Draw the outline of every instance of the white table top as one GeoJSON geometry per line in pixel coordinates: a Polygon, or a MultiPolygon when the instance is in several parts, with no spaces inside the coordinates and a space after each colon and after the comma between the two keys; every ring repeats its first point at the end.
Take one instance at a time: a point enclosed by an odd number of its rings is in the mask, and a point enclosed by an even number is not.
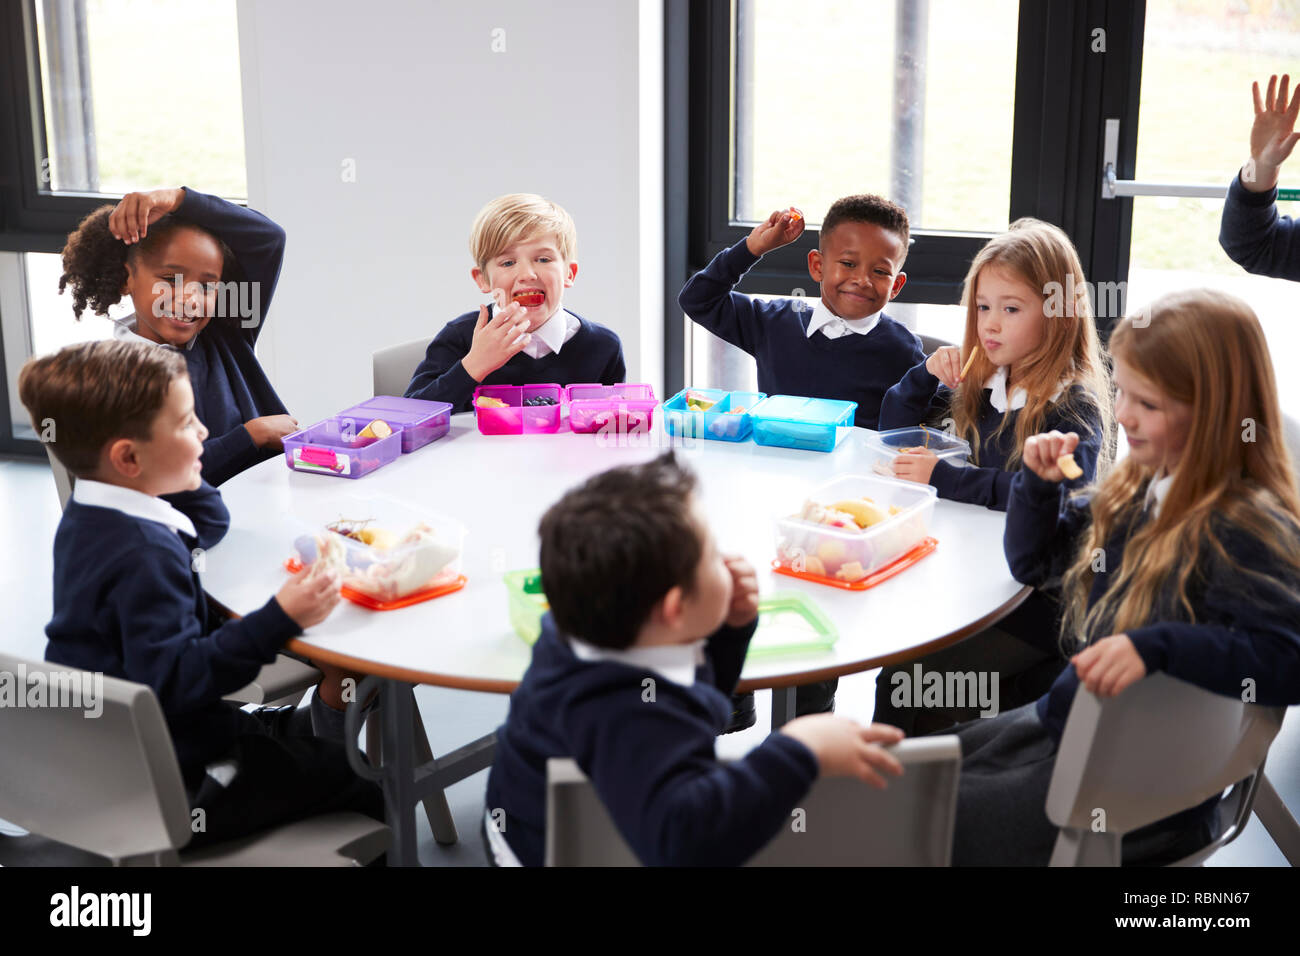
{"type": "Polygon", "coordinates": [[[929,533],[939,541],[937,549],[911,568],[866,591],[852,592],[772,573],[775,516],[795,510],[813,488],[839,474],[871,474],[861,460],[865,429],[847,429],[836,450],[828,454],[739,443],[672,440],[662,432],[659,410],[652,435],[624,437],[620,446],[594,435],[482,436],[470,412],[453,417],[449,435],[357,481],[291,471],[278,456],[230,480],[220,489],[231,514],[231,531],[206,557],[203,586],[221,604],[242,614],[259,608],[287,577],[282,567],[298,534],[339,518],[392,517],[380,523],[400,533],[418,512],[449,515],[465,525],[464,570],[469,583],[459,592],[399,610],[377,612],[343,601],[329,618],[289,645],[297,652],[361,671],[423,683],[496,692],[511,692],[529,663],[531,650],[510,628],[503,572],[538,566],[537,526],[543,511],[571,486],[608,467],[647,460],[670,446],[699,474],[699,492],[722,550],[743,554],[758,570],[760,593],[795,589],[808,593],[839,628],[840,637],[830,652],[748,661],[741,689],[798,684],[908,660],[974,633],[1009,612],[1030,592],[1012,579],[1001,548],[1005,514],[939,499],[929,533]]]}

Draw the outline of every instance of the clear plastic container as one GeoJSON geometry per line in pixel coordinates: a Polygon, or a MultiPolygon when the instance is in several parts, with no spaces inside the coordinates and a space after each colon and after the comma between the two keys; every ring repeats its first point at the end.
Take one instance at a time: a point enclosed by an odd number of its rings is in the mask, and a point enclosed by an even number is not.
{"type": "Polygon", "coordinates": [[[370,420],[381,419],[394,428],[400,425],[402,432],[402,453],[410,453],[446,435],[450,428],[452,404],[393,396],[376,396],[343,411],[340,415],[370,420]]]}
{"type": "Polygon", "coordinates": [[[507,572],[504,576],[507,591],[510,622],[517,635],[530,646],[540,638],[542,617],[550,606],[542,589],[540,570],[534,569],[507,572]]]}
{"type": "Polygon", "coordinates": [[[654,411],[658,403],[651,385],[645,384],[572,384],[565,389],[569,410],[570,429],[577,434],[611,430],[624,434],[647,432],[652,424],[654,411]]]}
{"type": "Polygon", "coordinates": [[[298,536],[294,543],[296,563],[307,568],[317,560],[323,540],[331,541],[338,551],[345,597],[378,609],[389,609],[457,590],[465,582],[462,575],[465,528],[459,521],[442,515],[422,514],[417,522],[408,523],[409,519],[395,519],[402,511],[388,511],[390,520],[378,519],[364,527],[379,530],[387,536],[386,547],[373,546],[335,532],[323,526],[298,536]]]}
{"type": "Polygon", "coordinates": [[[668,434],[674,436],[738,442],[747,440],[751,435],[753,424],[749,411],[767,395],[760,392],[731,392],[717,389],[692,388],[683,390],[664,403],[664,427],[668,434]],[[717,404],[705,411],[697,411],[689,408],[686,403],[687,393],[709,398],[717,404]]]}
{"type": "Polygon", "coordinates": [[[892,464],[897,455],[906,449],[916,447],[926,448],[936,453],[939,459],[958,465],[964,464],[971,453],[970,443],[940,430],[921,426],[882,431],[865,437],[864,445],[867,455],[866,461],[874,472],[889,477],[893,477],[892,464]]]}
{"type": "Polygon", "coordinates": [[[927,538],[937,496],[934,487],[905,481],[865,475],[846,475],[815,488],[806,498],[827,508],[843,501],[870,498],[885,519],[864,529],[845,529],[812,522],[798,517],[805,502],[792,503],[790,510],[776,520],[776,551],[779,566],[848,585],[858,583],[923,543],[927,538]]]}
{"type": "Polygon", "coordinates": [[[478,428],[483,435],[520,435],[558,432],[561,424],[564,390],[559,384],[537,384],[522,386],[504,385],[482,386],[475,389],[473,400],[478,428]],[[506,407],[479,407],[479,397],[490,397],[506,403],[506,407]],[[524,401],[538,397],[546,397],[555,400],[553,405],[526,406],[524,401]]]}
{"type": "Polygon", "coordinates": [[[392,434],[382,439],[358,437],[372,419],[347,416],[335,416],[286,436],[283,441],[285,459],[289,468],[298,471],[337,476],[353,479],[360,478],[397,459],[402,452],[402,428],[394,423],[392,434]]]}
{"type": "Polygon", "coordinates": [[[783,395],[775,395],[764,399],[751,412],[754,430],[754,441],[758,444],[827,452],[833,451],[839,437],[839,429],[852,426],[857,406],[856,402],[783,395]]]}

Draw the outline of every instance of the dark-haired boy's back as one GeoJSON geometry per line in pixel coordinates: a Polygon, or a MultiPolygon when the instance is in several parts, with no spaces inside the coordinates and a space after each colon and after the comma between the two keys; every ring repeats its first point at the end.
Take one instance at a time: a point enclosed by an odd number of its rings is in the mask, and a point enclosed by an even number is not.
{"type": "Polygon", "coordinates": [[[487,788],[488,816],[505,824],[500,834],[523,865],[542,865],[544,853],[547,757],[571,756],[588,775],[611,816],[640,859],[650,865],[737,865],[762,848],[789,818],[789,812],[819,774],[817,761],[807,747],[792,737],[774,733],[742,760],[724,764],[715,757],[714,742],[730,715],[729,693],[735,687],[755,625],[720,629],[702,648],[703,663],[683,679],[683,661],[621,659],[582,658],[595,650],[562,636],[548,614],[528,671],[511,699],[509,718],[498,733],[497,753],[487,788]]]}

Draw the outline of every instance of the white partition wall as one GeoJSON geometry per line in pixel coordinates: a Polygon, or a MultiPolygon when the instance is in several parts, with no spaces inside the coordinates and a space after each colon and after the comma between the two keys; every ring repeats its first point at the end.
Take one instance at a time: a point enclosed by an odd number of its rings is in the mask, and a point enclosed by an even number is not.
{"type": "Polygon", "coordinates": [[[579,229],[579,275],[565,305],[616,330],[623,340],[630,381],[649,381],[662,391],[662,0],[570,0],[562,5],[506,0],[487,5],[439,0],[322,0],[309,6],[240,0],[238,10],[250,204],[285,226],[289,240],[279,288],[260,347],[261,358],[290,411],[301,420],[315,420],[370,394],[370,354],[374,349],[438,331],[445,322],[483,301],[469,276],[468,231],[475,212],[494,195],[514,191],[538,192],[564,205],[579,229]]]}

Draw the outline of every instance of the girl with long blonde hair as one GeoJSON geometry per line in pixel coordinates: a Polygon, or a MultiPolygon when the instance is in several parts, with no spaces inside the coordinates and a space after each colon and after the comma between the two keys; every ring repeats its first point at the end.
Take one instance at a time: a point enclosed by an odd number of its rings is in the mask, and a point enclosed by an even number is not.
{"type": "Polygon", "coordinates": [[[1048,430],[1076,430],[1083,438],[1075,457],[1087,482],[1103,471],[1108,456],[1111,421],[1110,390],[1082,267],[1073,244],[1061,229],[1044,221],[1024,218],[990,241],[973,259],[964,284],[965,330],[962,347],[940,347],[885,394],[880,411],[881,430],[943,421],[951,433],[971,443],[973,468],[950,464],[923,447],[897,457],[893,466],[896,477],[934,485],[942,497],[1004,510],[1026,438],[1048,430]],[[972,362],[965,376],[961,375],[965,361],[972,362]]]}
{"type": "MultiPolygon", "coordinates": [[[[1060,637],[1073,656],[1055,684],[1038,702],[959,729],[964,757],[953,862],[1044,864],[1058,832],[1045,817],[1044,803],[1063,726],[1079,684],[1100,697],[1115,696],[1157,669],[1219,694],[1240,698],[1248,687],[1256,703],[1273,706],[1300,703],[1300,497],[1284,438],[1273,369],[1260,323],[1245,302],[1217,291],[1197,290],[1164,296],[1141,315],[1123,320],[1112,335],[1117,419],[1125,431],[1131,452],[1096,486],[1065,498],[1061,458],[1078,448],[1078,434],[1053,432],[1027,438],[1009,501],[1005,548],[1011,572],[1021,582],[1038,586],[1061,580],[1064,606],[1060,637]]],[[[1125,836],[1124,862],[1165,863],[1201,847],[1216,835],[1215,798],[1125,836]]]]}

